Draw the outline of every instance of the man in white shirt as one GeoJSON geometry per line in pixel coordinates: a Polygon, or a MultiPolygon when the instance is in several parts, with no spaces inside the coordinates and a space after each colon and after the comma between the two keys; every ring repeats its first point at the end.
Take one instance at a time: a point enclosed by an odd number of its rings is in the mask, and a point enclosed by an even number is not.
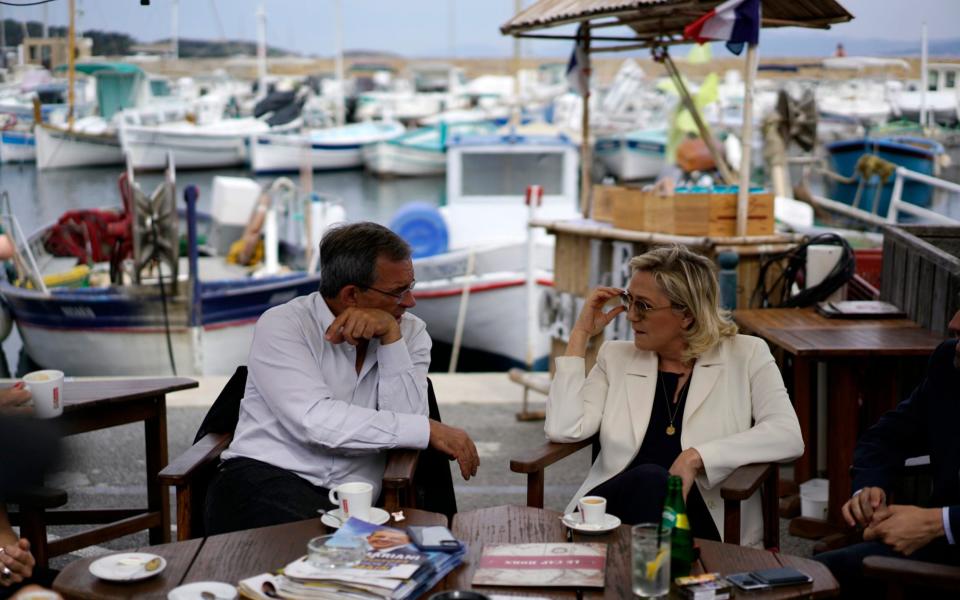
{"type": "Polygon", "coordinates": [[[432,448],[458,461],[464,479],[475,475],[479,462],[475,446],[465,431],[428,419],[427,378],[432,343],[422,320],[405,312],[416,304],[412,291],[415,283],[410,247],[398,236],[383,226],[367,222],[341,226],[326,233],[320,245],[321,283],[318,293],[300,297],[265,312],[257,322],[248,362],[248,375],[235,435],[209,488],[205,516],[209,534],[312,518],[320,508],[331,508],[327,491],[343,482],[362,481],[374,485],[374,498],[379,494],[387,448],[432,448]]]}

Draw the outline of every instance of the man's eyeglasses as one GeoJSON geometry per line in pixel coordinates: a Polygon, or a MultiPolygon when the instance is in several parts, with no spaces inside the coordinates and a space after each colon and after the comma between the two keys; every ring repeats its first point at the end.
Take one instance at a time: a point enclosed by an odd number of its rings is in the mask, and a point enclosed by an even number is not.
{"type": "Polygon", "coordinates": [[[372,287],[365,288],[394,298],[397,304],[401,303],[407,294],[412,292],[417,282],[413,281],[410,285],[398,291],[387,291],[372,287]]]}
{"type": "Polygon", "coordinates": [[[654,307],[641,300],[635,300],[631,294],[624,289],[619,296],[620,301],[626,312],[629,316],[631,310],[635,310],[640,320],[644,320],[649,312],[660,310],[674,308],[674,306],[669,304],[661,307],[654,307]]]}

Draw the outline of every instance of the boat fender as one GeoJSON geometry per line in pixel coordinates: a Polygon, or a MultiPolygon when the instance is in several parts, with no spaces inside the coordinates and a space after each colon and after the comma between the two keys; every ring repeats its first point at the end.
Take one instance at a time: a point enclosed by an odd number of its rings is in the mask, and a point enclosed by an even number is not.
{"type": "Polygon", "coordinates": [[[558,297],[559,293],[552,289],[545,289],[541,294],[538,300],[538,308],[537,306],[538,319],[541,330],[548,330],[558,316],[560,301],[558,297]]]}
{"type": "Polygon", "coordinates": [[[444,253],[448,251],[449,241],[449,235],[447,226],[442,216],[436,207],[423,202],[412,202],[404,205],[395,213],[389,224],[389,228],[399,235],[412,247],[412,258],[422,258],[444,253]]]}
{"type": "Polygon", "coordinates": [[[5,341],[12,331],[13,319],[8,305],[6,301],[0,298],[0,342],[5,341]]]}

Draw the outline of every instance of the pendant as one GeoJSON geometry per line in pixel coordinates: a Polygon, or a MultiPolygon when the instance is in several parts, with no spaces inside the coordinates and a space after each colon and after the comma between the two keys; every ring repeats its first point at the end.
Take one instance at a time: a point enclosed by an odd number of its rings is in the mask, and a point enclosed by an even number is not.
{"type": "Polygon", "coordinates": [[[672,424],[667,426],[666,430],[666,434],[670,436],[674,435],[676,431],[676,430],[672,424]]]}

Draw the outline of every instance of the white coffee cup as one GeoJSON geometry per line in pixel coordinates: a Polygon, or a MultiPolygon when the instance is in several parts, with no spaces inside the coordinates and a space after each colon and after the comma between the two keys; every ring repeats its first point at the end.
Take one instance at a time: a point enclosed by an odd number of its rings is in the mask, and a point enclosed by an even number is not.
{"type": "Polygon", "coordinates": [[[605,516],[607,503],[605,498],[598,496],[585,496],[580,499],[578,503],[583,523],[590,525],[603,525],[605,516]]]}
{"type": "Polygon", "coordinates": [[[39,418],[53,418],[61,415],[63,411],[63,395],[64,373],[58,370],[41,370],[26,374],[23,378],[24,383],[31,393],[34,407],[34,415],[39,418]]]}
{"type": "Polygon", "coordinates": [[[342,484],[330,490],[329,495],[329,501],[341,507],[341,511],[346,518],[353,517],[363,520],[369,520],[372,501],[373,486],[369,483],[363,482],[352,482],[342,484]]]}

